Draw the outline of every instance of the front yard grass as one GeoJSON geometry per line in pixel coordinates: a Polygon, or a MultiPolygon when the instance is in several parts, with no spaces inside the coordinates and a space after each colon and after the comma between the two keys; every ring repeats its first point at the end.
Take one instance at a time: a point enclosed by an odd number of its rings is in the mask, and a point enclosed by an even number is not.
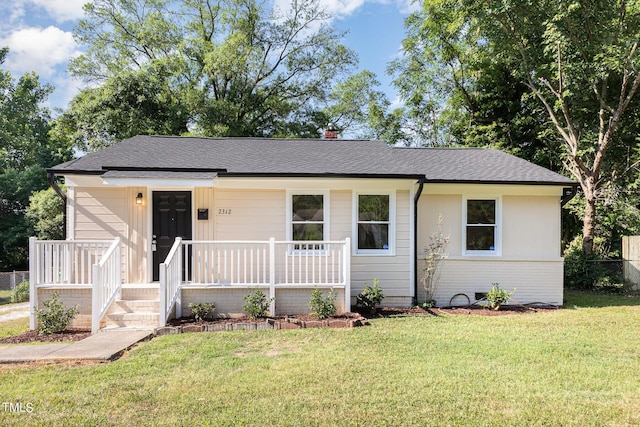
{"type": "Polygon", "coordinates": [[[596,425],[640,425],[640,298],[617,297],[605,307],[580,307],[569,294],[566,305],[572,309],[490,317],[471,315],[416,316],[376,319],[367,327],[340,330],[324,329],[206,333],[165,336],[143,343],[117,362],[92,366],[67,365],[0,367],[2,401],[32,405],[32,413],[19,413],[0,410],[0,425],[186,425],[319,426],[352,425],[370,426],[479,425],[554,425],[573,426],[596,425]]]}
{"type": "Polygon", "coordinates": [[[2,305],[11,303],[11,295],[12,291],[10,290],[0,290],[0,305],[2,305]]]}

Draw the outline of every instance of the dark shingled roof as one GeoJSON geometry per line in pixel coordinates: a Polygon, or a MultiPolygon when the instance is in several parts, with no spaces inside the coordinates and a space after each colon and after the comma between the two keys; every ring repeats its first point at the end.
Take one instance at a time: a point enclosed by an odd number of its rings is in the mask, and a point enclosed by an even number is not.
{"type": "Polygon", "coordinates": [[[300,139],[234,138],[212,138],[149,136],[136,136],[108,148],[53,167],[49,171],[59,175],[72,174],[107,174],[111,176],[144,177],[159,176],[154,172],[169,171],[207,176],[215,175],[256,176],[319,176],[424,178],[432,182],[474,182],[573,185],[573,181],[554,172],[498,150],[474,148],[439,149],[435,148],[403,148],[391,147],[383,141],[300,139]]]}

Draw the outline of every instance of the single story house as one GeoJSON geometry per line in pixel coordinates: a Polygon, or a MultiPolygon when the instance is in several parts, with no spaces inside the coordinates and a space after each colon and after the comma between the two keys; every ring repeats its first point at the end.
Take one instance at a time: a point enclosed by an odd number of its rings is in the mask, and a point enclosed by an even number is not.
{"type": "Polygon", "coordinates": [[[242,312],[243,296],[257,287],[273,298],[270,311],[275,315],[307,313],[311,289],[335,290],[339,311],[349,311],[358,293],[376,278],[385,293],[385,306],[408,306],[427,297],[422,284],[425,250],[440,221],[442,232],[450,238],[434,298],[439,305],[448,305],[453,297],[474,301],[477,293],[487,292],[495,282],[505,289],[517,288],[514,298],[523,303],[563,304],[563,259],[561,255],[561,207],[576,189],[574,181],[537,165],[493,149],[465,148],[398,148],[381,141],[320,139],[218,138],[138,136],[49,169],[50,183],[57,189],[56,177],[64,177],[66,208],[66,239],[62,241],[30,241],[31,297],[38,306],[55,291],[66,304],[80,304],[75,326],[97,329],[107,326],[160,326],[173,316],[189,315],[189,303],[215,302],[218,316],[233,316],[242,312]]]}

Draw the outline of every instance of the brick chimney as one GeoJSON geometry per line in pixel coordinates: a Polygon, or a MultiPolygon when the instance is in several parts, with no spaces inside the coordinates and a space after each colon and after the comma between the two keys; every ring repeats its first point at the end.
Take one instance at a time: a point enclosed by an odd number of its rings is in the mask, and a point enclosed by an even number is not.
{"type": "Polygon", "coordinates": [[[334,123],[329,123],[327,128],[324,133],[324,139],[329,139],[333,140],[338,139],[338,132],[335,128],[333,124],[334,123]]]}

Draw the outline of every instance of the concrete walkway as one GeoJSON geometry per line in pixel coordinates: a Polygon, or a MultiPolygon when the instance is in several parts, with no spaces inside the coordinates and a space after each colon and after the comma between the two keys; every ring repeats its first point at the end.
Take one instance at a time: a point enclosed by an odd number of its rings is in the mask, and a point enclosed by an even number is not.
{"type": "Polygon", "coordinates": [[[7,347],[0,348],[0,363],[19,363],[43,361],[62,361],[77,360],[100,361],[109,361],[117,359],[123,352],[152,335],[152,331],[146,330],[110,330],[100,332],[80,341],[74,343],[60,344],[26,345],[11,345],[7,347]]]}
{"type": "Polygon", "coordinates": [[[29,302],[12,304],[0,306],[0,322],[8,321],[17,319],[22,318],[29,317],[30,313],[30,309],[29,302]]]}

